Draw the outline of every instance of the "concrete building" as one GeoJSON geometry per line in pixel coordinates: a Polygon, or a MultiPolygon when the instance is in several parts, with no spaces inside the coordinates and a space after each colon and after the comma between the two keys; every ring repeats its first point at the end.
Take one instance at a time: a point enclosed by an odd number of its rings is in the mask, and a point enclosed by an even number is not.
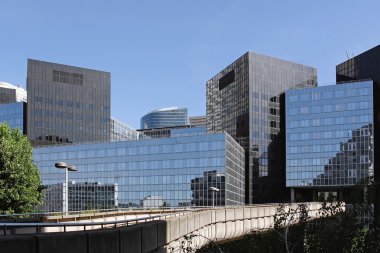
{"type": "MultiPolygon", "coordinates": [[[[220,187],[221,194],[225,196],[224,205],[235,205],[244,204],[244,149],[233,139],[229,135],[224,133],[206,134],[205,128],[190,128],[186,129],[179,129],[175,137],[147,139],[135,141],[121,141],[113,142],[73,144],[43,147],[34,147],[33,152],[33,157],[40,170],[42,183],[47,186],[62,183],[64,179],[64,172],[55,168],[54,164],[60,161],[74,165],[78,168],[77,172],[69,173],[69,180],[74,180],[77,184],[88,182],[102,182],[106,184],[118,184],[118,206],[123,207],[140,206],[141,201],[148,196],[160,196],[166,206],[196,205],[191,188],[204,188],[204,183],[200,186],[194,185],[193,179],[203,177],[206,171],[214,171],[225,178],[225,188],[220,187]]],[[[202,205],[211,203],[211,200],[205,199],[202,205]]]]}
{"type": "Polygon", "coordinates": [[[189,124],[188,116],[188,112],[187,108],[171,107],[169,108],[164,108],[152,111],[143,116],[140,121],[140,125],[141,129],[149,129],[158,128],[171,127],[187,125],[189,124]]]}
{"type": "Polygon", "coordinates": [[[246,190],[246,203],[278,202],[288,198],[285,188],[284,111],[281,94],[291,87],[315,86],[317,72],[315,68],[250,52],[247,52],[212,78],[206,83],[207,95],[207,129],[212,132],[226,131],[246,149],[246,190]]]}
{"type": "Polygon", "coordinates": [[[286,92],[286,186],[292,188],[291,194],[293,200],[316,200],[319,195],[327,195],[336,196],[341,200],[347,200],[348,192],[350,188],[374,175],[375,170],[376,146],[374,123],[374,86],[372,81],[363,81],[359,82],[343,83],[337,85],[298,89],[293,89],[286,92]]]}
{"type": "Polygon", "coordinates": [[[65,65],[29,59],[28,62],[27,81],[28,101],[27,118],[28,116],[27,136],[33,145],[42,145],[57,143],[71,143],[93,141],[110,141],[110,73],[65,65]]]}

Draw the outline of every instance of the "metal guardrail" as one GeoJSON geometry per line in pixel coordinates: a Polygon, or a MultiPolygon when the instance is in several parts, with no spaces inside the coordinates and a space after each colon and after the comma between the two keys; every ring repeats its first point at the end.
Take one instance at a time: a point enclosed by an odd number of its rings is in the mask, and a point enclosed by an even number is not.
{"type": "MultiPolygon", "coordinates": [[[[1,235],[14,234],[16,233],[10,233],[8,234],[7,229],[26,228],[33,228],[34,232],[29,233],[32,234],[42,234],[41,228],[51,228],[58,227],[63,228],[63,232],[68,232],[67,229],[69,227],[83,227],[83,231],[86,231],[86,228],[89,227],[99,226],[100,229],[113,228],[131,225],[149,221],[166,219],[166,218],[185,215],[189,212],[182,212],[184,213],[177,212],[179,213],[174,213],[159,215],[140,218],[123,220],[108,221],[96,222],[88,221],[90,222],[48,222],[26,223],[0,223],[0,229],[4,233],[1,235]]],[[[25,232],[21,234],[26,234],[25,232]]]]}
{"type": "MultiPolygon", "coordinates": [[[[88,221],[90,222],[12,222],[0,223],[0,231],[3,231],[2,235],[16,234],[18,233],[10,233],[6,232],[10,229],[25,228],[33,228],[29,234],[38,234],[42,233],[42,228],[50,228],[59,227],[63,228],[63,232],[69,232],[67,228],[70,227],[82,227],[85,232],[87,227],[92,227],[97,226],[101,229],[113,228],[118,227],[127,226],[144,222],[156,220],[160,220],[172,217],[180,216],[188,214],[192,212],[196,212],[206,210],[233,208],[256,207],[261,207],[278,206],[278,203],[270,203],[266,204],[244,205],[238,206],[202,207],[177,208],[149,209],[123,209],[123,211],[150,211],[159,212],[172,211],[174,212],[163,214],[139,218],[123,220],[108,221],[96,222],[88,221]]],[[[13,216],[18,217],[28,215],[44,215],[39,217],[44,217],[54,214],[58,214],[55,212],[51,213],[40,213],[18,214],[13,214],[13,216]]],[[[94,213],[100,215],[103,213],[111,212],[108,208],[107,211],[94,213]]],[[[71,215],[81,213],[79,212],[70,212],[71,215]]],[[[115,216],[117,216],[117,211],[122,211],[118,208],[115,212],[115,216]]],[[[8,215],[0,215],[4,217],[8,215]]],[[[19,234],[26,234],[25,232],[19,234]]],[[[58,213],[62,214],[62,212],[58,213]]]]}
{"type": "Polygon", "coordinates": [[[35,212],[31,213],[13,214],[0,214],[0,222],[7,219],[17,221],[17,219],[26,219],[41,218],[49,216],[62,216],[79,215],[77,216],[84,215],[96,215],[105,214],[113,212],[117,213],[118,212],[155,212],[153,213],[162,212],[166,212],[170,211],[173,212],[177,212],[187,210],[195,210],[213,208],[209,206],[186,206],[182,207],[171,207],[149,208],[139,208],[141,207],[135,208],[121,208],[107,209],[85,210],[80,211],[58,212],[35,212]]]}

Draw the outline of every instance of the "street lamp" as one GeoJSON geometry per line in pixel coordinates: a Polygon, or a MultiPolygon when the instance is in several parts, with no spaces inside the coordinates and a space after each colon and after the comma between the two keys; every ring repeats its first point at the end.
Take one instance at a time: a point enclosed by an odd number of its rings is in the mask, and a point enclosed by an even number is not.
{"type": "Polygon", "coordinates": [[[69,190],[68,183],[68,171],[77,171],[77,170],[76,166],[67,164],[68,163],[61,162],[57,162],[56,164],[55,162],[55,167],[59,169],[65,169],[65,203],[63,212],[68,213],[68,188],[69,190]]]}
{"type": "Polygon", "coordinates": [[[213,198],[213,207],[215,207],[215,192],[219,192],[220,190],[218,188],[214,187],[209,187],[209,190],[213,192],[213,196],[212,194],[213,198]]]}

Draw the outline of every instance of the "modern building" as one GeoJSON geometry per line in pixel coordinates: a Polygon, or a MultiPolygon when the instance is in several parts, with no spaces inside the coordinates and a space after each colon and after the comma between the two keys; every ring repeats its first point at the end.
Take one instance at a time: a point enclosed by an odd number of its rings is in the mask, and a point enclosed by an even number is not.
{"type": "MultiPolygon", "coordinates": [[[[376,134],[380,132],[380,66],[380,45],[377,46],[362,53],[336,66],[336,79],[337,83],[348,81],[355,81],[367,79],[372,80],[374,84],[374,125],[374,130],[376,134]]],[[[375,141],[375,157],[379,157],[380,145],[380,134],[374,135],[375,141]]],[[[375,180],[380,183],[380,173],[375,173],[375,180]]],[[[380,214],[380,199],[378,199],[379,204],[378,208],[380,214]]],[[[380,224],[380,217],[379,219],[379,226],[380,224]]],[[[380,195],[380,189],[379,191],[379,197],[380,195]]]]}
{"type": "Polygon", "coordinates": [[[28,117],[27,136],[33,145],[42,145],[57,143],[71,143],[93,141],[110,141],[110,73],[65,65],[34,60],[29,58],[27,76],[28,106],[27,113],[28,117]]]}
{"type": "Polygon", "coordinates": [[[198,126],[207,126],[207,117],[205,116],[192,116],[194,117],[189,117],[189,123],[190,125],[195,127],[198,126]]]}
{"type": "Polygon", "coordinates": [[[188,125],[189,123],[188,116],[188,112],[187,108],[169,107],[171,108],[164,108],[152,111],[143,116],[140,121],[140,125],[141,129],[146,129],[159,128],[179,126],[188,125]]]}
{"type": "Polygon", "coordinates": [[[206,171],[202,177],[196,178],[192,180],[191,185],[191,190],[193,191],[193,195],[194,201],[196,206],[225,206],[225,175],[214,170],[215,171],[206,171]],[[214,191],[211,189],[216,189],[214,191]]]}
{"type": "Polygon", "coordinates": [[[190,125],[185,125],[183,126],[167,127],[161,128],[145,129],[141,129],[137,130],[141,135],[140,134],[140,139],[161,138],[174,137],[190,135],[194,136],[195,135],[203,135],[206,131],[206,127],[204,126],[200,126],[194,127],[190,125]]]}
{"type": "MultiPolygon", "coordinates": [[[[194,179],[204,176],[205,171],[215,171],[225,177],[225,187],[220,189],[225,198],[224,205],[231,205],[244,204],[244,149],[233,139],[229,135],[224,133],[207,134],[204,127],[202,136],[195,128],[190,128],[187,132],[183,130],[182,135],[178,133],[177,137],[148,139],[133,141],[126,141],[80,144],[73,144],[42,147],[34,147],[33,152],[33,157],[40,170],[42,183],[47,186],[62,183],[65,176],[63,171],[55,168],[54,164],[59,160],[74,165],[78,168],[77,172],[69,173],[69,179],[79,183],[101,182],[105,184],[118,184],[118,207],[138,206],[151,196],[161,197],[163,205],[172,206],[195,205],[192,188],[200,186],[194,186],[194,179]]],[[[209,199],[205,199],[203,203],[211,203],[209,199]]]]}
{"type": "Polygon", "coordinates": [[[12,103],[3,103],[5,104],[0,103],[0,123],[7,123],[11,129],[15,129],[16,128],[20,129],[21,133],[26,134],[26,103],[22,102],[16,102],[12,103]]]}
{"type": "Polygon", "coordinates": [[[140,135],[142,135],[142,133],[137,131],[131,127],[113,118],[111,118],[110,141],[114,141],[134,140],[136,140],[140,139],[140,135]]]}
{"type": "Polygon", "coordinates": [[[282,201],[289,197],[285,189],[284,110],[284,106],[282,93],[293,87],[316,86],[317,69],[311,67],[250,52],[247,52],[212,78],[206,83],[207,95],[207,130],[213,132],[226,131],[246,149],[246,203],[257,203],[282,201]]]}
{"type": "Polygon", "coordinates": [[[346,61],[336,66],[336,81],[338,82],[356,81],[360,80],[369,79],[373,80],[375,84],[380,84],[380,45],[375,47],[354,57],[349,59],[346,61]]]}
{"type": "Polygon", "coordinates": [[[358,82],[344,83],[337,85],[287,90],[286,95],[286,186],[291,188],[292,200],[314,200],[320,195],[324,196],[329,195],[338,197],[338,199],[345,200],[348,190],[355,185],[374,175],[376,154],[374,119],[374,86],[372,81],[360,81],[358,82]]]}
{"type": "Polygon", "coordinates": [[[26,90],[19,86],[15,86],[11,84],[4,82],[0,82],[0,103],[10,103],[23,102],[27,102],[27,94],[26,90]]]}
{"type": "MultiPolygon", "coordinates": [[[[97,182],[87,183],[89,182],[79,183],[73,181],[69,181],[68,186],[68,211],[94,210],[105,209],[113,209],[118,207],[118,188],[117,184],[104,184],[97,182]]],[[[44,204],[41,208],[41,211],[48,212],[60,212],[64,211],[65,199],[65,183],[58,183],[56,184],[48,185],[45,190],[45,199],[44,204]]]]}

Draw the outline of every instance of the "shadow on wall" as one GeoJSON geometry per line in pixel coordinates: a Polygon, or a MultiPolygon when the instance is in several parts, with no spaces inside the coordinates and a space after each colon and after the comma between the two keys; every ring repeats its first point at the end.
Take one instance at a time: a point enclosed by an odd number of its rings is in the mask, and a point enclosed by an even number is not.
{"type": "Polygon", "coordinates": [[[141,224],[131,225],[127,227],[101,230],[77,232],[57,233],[50,233],[34,235],[18,235],[0,236],[0,246],[1,252],[14,253],[103,253],[123,253],[121,252],[136,253],[160,252],[166,241],[166,221],[154,221],[141,224]]]}

